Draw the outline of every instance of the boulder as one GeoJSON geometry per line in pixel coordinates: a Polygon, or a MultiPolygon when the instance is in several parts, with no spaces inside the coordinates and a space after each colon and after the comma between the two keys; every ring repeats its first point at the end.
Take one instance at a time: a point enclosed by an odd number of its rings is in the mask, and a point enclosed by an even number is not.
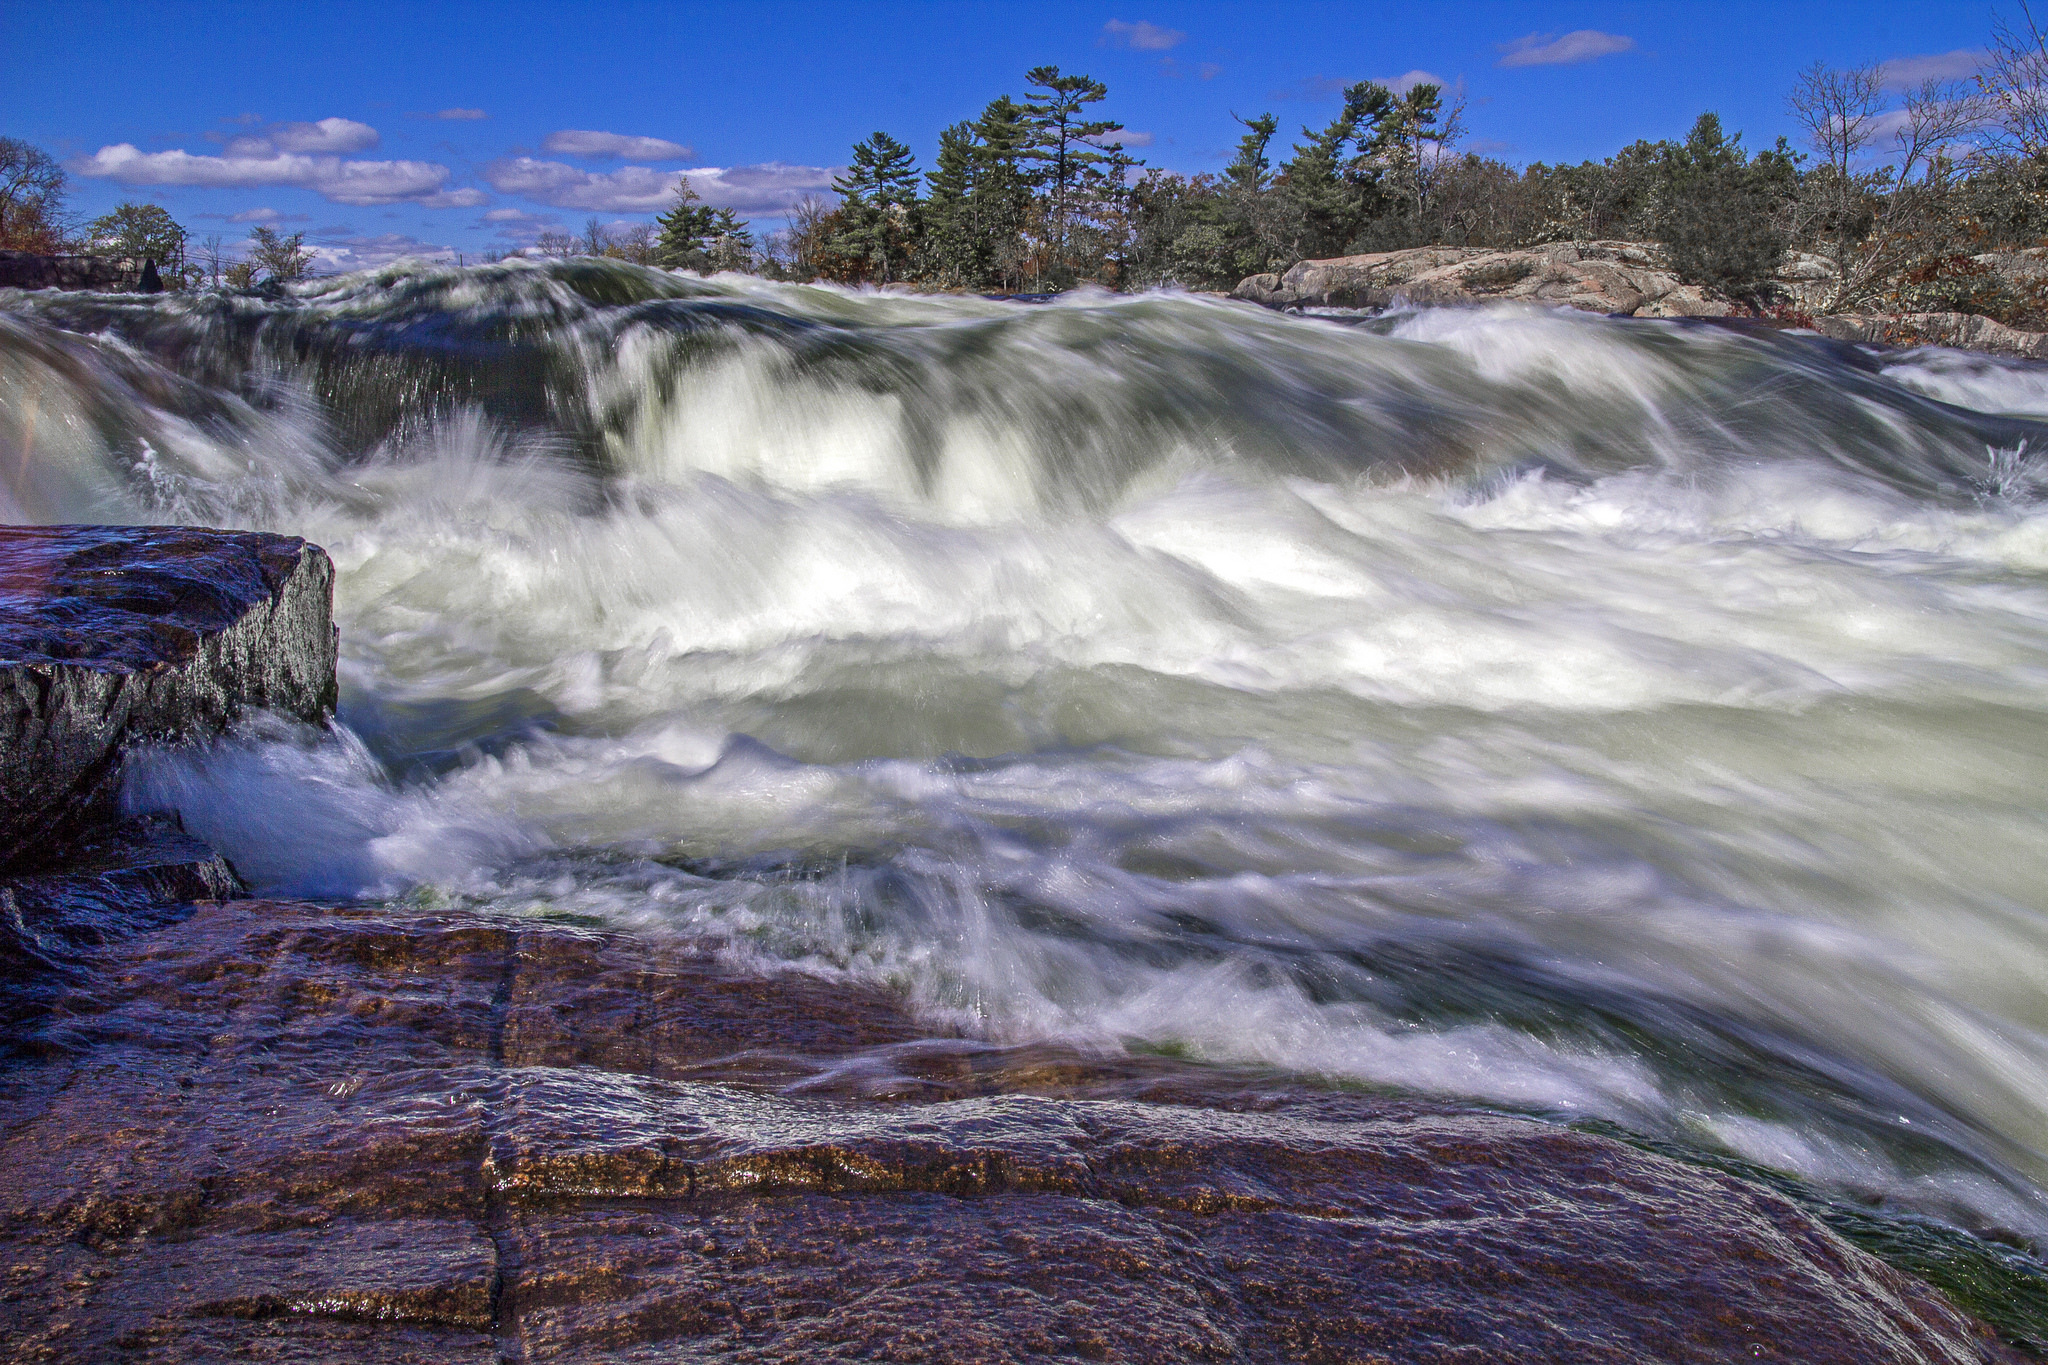
{"type": "Polygon", "coordinates": [[[137,272],[118,261],[98,256],[52,255],[0,249],[0,288],[85,290],[111,292],[129,289],[137,283],[137,272]]]}
{"type": "Polygon", "coordinates": [[[332,565],[323,550],[298,538],[196,528],[0,527],[0,868],[18,868],[49,856],[61,842],[113,816],[121,753],[132,744],[186,744],[217,736],[247,708],[260,708],[312,723],[330,715],[336,699],[336,631],[331,619],[332,565]]]}
{"type": "Polygon", "coordinates": [[[1087,1359],[1321,1361],[1968,1363],[2019,1359],[1935,1290],[1848,1244],[1783,1195],[1722,1173],[1550,1123],[1294,1085],[1271,1075],[936,1035],[884,991],[796,972],[768,978],[737,973],[709,949],[528,918],[228,900],[104,949],[94,969],[25,1029],[0,1079],[0,1336],[21,1360],[657,1361],[1087,1359]]]}
{"type": "Polygon", "coordinates": [[[1566,242],[1513,250],[1431,247],[1300,262],[1281,275],[1255,275],[1240,283],[1232,296],[1276,307],[1379,308],[1400,300],[1420,304],[1465,304],[1493,301],[1517,301],[1622,315],[1653,317],[1718,317],[1733,313],[1734,307],[1678,280],[1664,265],[1655,247],[1625,242],[1566,242]]]}
{"type": "Polygon", "coordinates": [[[2048,333],[2023,331],[1978,315],[1949,312],[1927,312],[1884,315],[1839,314],[1818,316],[1813,321],[1814,329],[1835,340],[1866,342],[1889,346],[1937,345],[2030,359],[2048,360],[2048,333]]]}

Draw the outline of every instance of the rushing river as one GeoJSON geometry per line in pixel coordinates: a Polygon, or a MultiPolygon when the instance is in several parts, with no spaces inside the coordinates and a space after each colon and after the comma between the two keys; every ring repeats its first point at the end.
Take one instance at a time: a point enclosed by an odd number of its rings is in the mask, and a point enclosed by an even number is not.
{"type": "Polygon", "coordinates": [[[1794,1172],[1829,1189],[2031,1241],[2048,1233],[2048,454],[2048,370],[1936,351],[1873,354],[1809,338],[1534,312],[1424,311],[1369,320],[1292,318],[1187,295],[1080,296],[1041,306],[677,278],[591,263],[355,275],[276,298],[0,295],[0,521],[174,521],[285,530],[325,544],[339,565],[343,725],[325,736],[254,725],[237,743],[134,771],[133,799],[172,804],[261,891],[573,916],[720,944],[734,971],[803,970],[886,981],[944,1030],[1156,1053],[1582,1120],[1794,1172]]]}

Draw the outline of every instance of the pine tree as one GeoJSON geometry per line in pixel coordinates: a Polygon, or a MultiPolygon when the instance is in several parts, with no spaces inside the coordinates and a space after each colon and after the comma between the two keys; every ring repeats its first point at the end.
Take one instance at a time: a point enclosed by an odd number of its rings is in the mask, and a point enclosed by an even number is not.
{"type": "Polygon", "coordinates": [[[1354,84],[1344,91],[1344,106],[1336,118],[1320,132],[1303,127],[1304,143],[1295,145],[1293,158],[1284,166],[1280,186],[1292,216],[1291,248],[1295,258],[1327,256],[1339,252],[1354,238],[1378,204],[1378,159],[1386,150],[1395,98],[1384,86],[1369,81],[1354,84]]]}
{"type": "Polygon", "coordinates": [[[977,286],[985,275],[990,243],[977,229],[975,196],[980,158],[973,125],[962,121],[942,130],[934,169],[928,173],[919,272],[945,286],[977,286]]]}
{"type": "Polygon", "coordinates": [[[686,177],[679,177],[673,207],[657,219],[659,234],[655,250],[656,262],[664,268],[706,271],[714,267],[710,249],[718,235],[718,211],[703,203],[686,177]]]}
{"type": "Polygon", "coordinates": [[[1231,116],[1247,130],[1240,142],[1236,155],[1223,171],[1227,182],[1243,193],[1256,194],[1264,192],[1268,185],[1271,164],[1266,153],[1271,140],[1277,131],[1277,121],[1269,112],[1251,120],[1231,116]]]}
{"type": "Polygon", "coordinates": [[[1654,215],[1655,231],[1676,274],[1687,283],[1703,284],[1754,305],[1766,302],[1774,273],[1787,248],[1784,235],[1774,220],[1775,199],[1783,190],[1790,154],[1783,149],[1759,154],[1753,162],[1745,154],[1739,133],[1727,137],[1716,113],[1699,115],[1684,144],[1665,150],[1662,183],[1654,215]]]}
{"type": "Polygon", "coordinates": [[[850,165],[844,175],[834,178],[833,187],[843,198],[847,222],[839,234],[838,249],[870,263],[882,283],[892,280],[894,268],[903,261],[915,234],[918,174],[911,150],[885,132],[878,131],[853,147],[850,165]]]}
{"type": "Polygon", "coordinates": [[[1034,136],[1024,107],[1005,94],[990,102],[975,123],[976,161],[974,190],[971,195],[974,227],[987,243],[986,271],[981,283],[1006,291],[1022,287],[1024,267],[1032,252],[1024,237],[1031,221],[1033,204],[1031,177],[1023,160],[1034,136]]]}
{"type": "Polygon", "coordinates": [[[1106,85],[1087,75],[1063,76],[1055,65],[1035,67],[1026,73],[1027,81],[1034,89],[1026,94],[1025,119],[1035,135],[1024,155],[1039,164],[1039,182],[1049,190],[1048,237],[1055,263],[1063,270],[1066,264],[1068,228],[1084,173],[1109,159],[1109,146],[1121,152],[1120,144],[1098,145],[1098,140],[1123,128],[1112,120],[1092,120],[1082,117],[1086,106],[1106,99],[1106,85]]]}

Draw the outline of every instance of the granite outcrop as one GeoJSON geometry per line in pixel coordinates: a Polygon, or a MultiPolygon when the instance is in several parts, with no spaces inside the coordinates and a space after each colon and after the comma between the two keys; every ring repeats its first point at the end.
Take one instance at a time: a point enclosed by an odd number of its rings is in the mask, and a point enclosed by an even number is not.
{"type": "Polygon", "coordinates": [[[173,527],[0,527],[0,869],[18,871],[46,860],[74,839],[115,818],[121,757],[133,745],[194,743],[220,735],[243,712],[256,708],[314,723],[335,707],[337,638],[332,619],[333,566],[323,550],[297,538],[261,533],[173,527]]]}

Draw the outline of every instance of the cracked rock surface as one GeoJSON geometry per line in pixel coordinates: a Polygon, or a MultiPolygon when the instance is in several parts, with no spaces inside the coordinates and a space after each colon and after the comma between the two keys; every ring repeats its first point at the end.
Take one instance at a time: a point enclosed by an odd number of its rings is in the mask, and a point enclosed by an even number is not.
{"type": "Polygon", "coordinates": [[[111,818],[120,754],[130,744],[198,741],[217,735],[245,709],[258,708],[317,722],[335,706],[336,637],[331,617],[333,570],[325,551],[296,537],[175,527],[0,527],[0,868],[33,864],[59,843],[111,818]]]}
{"type": "Polygon", "coordinates": [[[538,1361],[986,1360],[1961,1362],[2009,1357],[1930,1288],[1853,1248],[1775,1193],[1608,1140],[1520,1119],[1325,1091],[1154,1059],[1111,1059],[934,1036],[884,995],[816,976],[742,977],[706,951],[561,923],[244,900],[200,903],[179,921],[101,947],[88,970],[13,1030],[0,1084],[0,1337],[11,1360],[538,1361]]]}

